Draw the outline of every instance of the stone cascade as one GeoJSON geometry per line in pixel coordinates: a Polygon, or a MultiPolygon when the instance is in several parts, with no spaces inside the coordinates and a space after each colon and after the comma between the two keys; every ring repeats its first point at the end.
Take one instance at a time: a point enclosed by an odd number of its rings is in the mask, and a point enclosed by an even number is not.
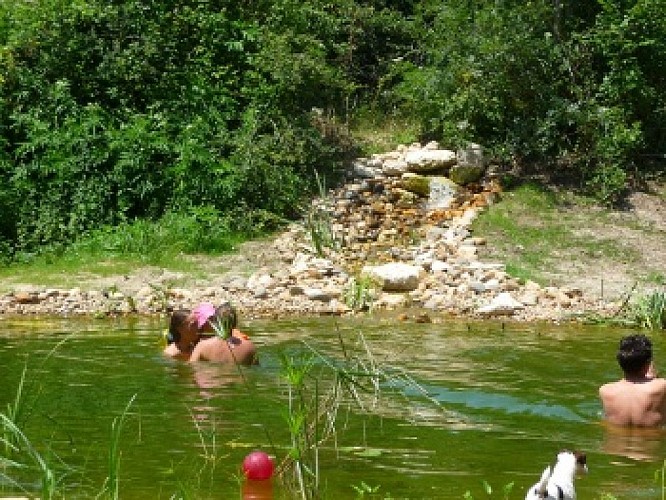
{"type": "Polygon", "coordinates": [[[425,310],[425,316],[512,317],[518,320],[560,320],[600,308],[600,304],[586,300],[578,290],[541,287],[533,282],[522,284],[507,274],[503,264],[482,262],[478,256],[486,240],[473,235],[470,228],[475,217],[489,205],[500,200],[501,190],[478,145],[456,152],[440,148],[437,143],[401,147],[394,151],[356,160],[344,185],[313,201],[309,220],[316,219],[323,245],[315,245],[313,228],[304,223],[294,224],[274,239],[272,246],[275,262],[246,276],[236,271],[212,277],[206,284],[186,289],[167,287],[165,278],[158,273],[138,287],[116,283],[111,290],[89,290],[25,289],[0,297],[0,314],[96,314],[159,313],[173,309],[194,307],[198,302],[230,300],[246,315],[257,317],[299,314],[344,314],[352,312],[345,300],[346,293],[364,277],[372,284],[373,308],[425,310]]]}

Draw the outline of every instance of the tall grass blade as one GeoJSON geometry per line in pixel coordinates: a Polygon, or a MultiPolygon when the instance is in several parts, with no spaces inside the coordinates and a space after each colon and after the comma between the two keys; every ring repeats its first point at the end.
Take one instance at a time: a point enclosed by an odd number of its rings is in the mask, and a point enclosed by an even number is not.
{"type": "Polygon", "coordinates": [[[630,314],[632,318],[640,327],[655,330],[666,329],[666,292],[660,290],[656,290],[638,298],[636,302],[632,306],[630,314]]]}
{"type": "Polygon", "coordinates": [[[120,439],[123,428],[131,406],[137,396],[136,392],[130,399],[127,405],[121,415],[114,418],[111,427],[111,438],[109,447],[108,464],[108,475],[102,488],[102,494],[106,494],[108,498],[115,500],[119,499],[119,485],[120,475],[119,477],[121,455],[120,448],[120,439]]]}
{"type": "MultiPolygon", "coordinates": [[[[53,499],[56,493],[57,482],[56,474],[46,461],[29,440],[18,426],[6,414],[0,414],[0,419],[5,430],[14,435],[13,441],[22,445],[16,448],[25,451],[35,464],[40,473],[40,497],[43,499],[53,499]]],[[[9,462],[17,467],[18,462],[9,462]]]]}

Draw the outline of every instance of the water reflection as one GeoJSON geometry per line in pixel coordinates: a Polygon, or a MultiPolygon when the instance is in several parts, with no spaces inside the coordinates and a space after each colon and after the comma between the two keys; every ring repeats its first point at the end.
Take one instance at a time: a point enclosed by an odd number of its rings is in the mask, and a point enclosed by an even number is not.
{"type": "Polygon", "coordinates": [[[243,382],[242,376],[236,367],[217,363],[195,363],[189,366],[191,366],[195,383],[200,389],[199,394],[204,399],[210,399],[219,394],[219,389],[224,387],[230,384],[243,382]]]}
{"type": "Polygon", "coordinates": [[[273,500],[273,484],[271,479],[266,480],[256,481],[246,480],[242,487],[242,500],[273,500]]]}
{"type": "Polygon", "coordinates": [[[225,399],[234,400],[234,385],[243,384],[243,376],[237,367],[216,363],[202,362],[186,366],[191,372],[194,384],[198,389],[198,397],[194,398],[191,409],[192,418],[199,432],[205,432],[214,433],[219,432],[219,427],[230,425],[224,406],[225,399]]]}
{"type": "Polygon", "coordinates": [[[603,451],[611,455],[622,456],[633,460],[646,461],[656,461],[662,459],[664,442],[666,441],[666,429],[661,428],[655,429],[648,428],[622,427],[615,426],[607,423],[603,423],[604,431],[604,437],[602,447],[603,451]]]}
{"type": "Polygon", "coordinates": [[[507,413],[525,413],[574,422],[581,422],[585,419],[571,410],[560,405],[543,402],[533,403],[508,395],[470,390],[462,391],[456,391],[445,388],[428,388],[433,398],[441,403],[450,403],[461,404],[474,409],[494,409],[501,410],[507,413]]]}

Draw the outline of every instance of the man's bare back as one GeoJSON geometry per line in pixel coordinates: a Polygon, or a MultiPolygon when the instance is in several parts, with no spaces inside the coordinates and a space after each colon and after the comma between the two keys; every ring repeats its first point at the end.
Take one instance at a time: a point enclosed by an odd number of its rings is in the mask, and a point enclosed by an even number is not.
{"type": "Polygon", "coordinates": [[[622,426],[652,427],[662,426],[666,424],[666,380],[662,378],[647,378],[641,381],[631,381],[624,379],[601,386],[599,393],[604,409],[605,417],[609,423],[622,426]]]}
{"type": "Polygon", "coordinates": [[[621,380],[602,385],[599,389],[599,394],[607,421],[612,424],[622,426],[649,427],[657,427],[666,425],[666,379],[658,377],[653,362],[652,342],[647,336],[640,334],[628,335],[621,339],[616,358],[625,376],[621,380]]]}
{"type": "Polygon", "coordinates": [[[245,336],[239,333],[235,333],[231,337],[224,339],[218,336],[214,336],[200,341],[195,347],[190,358],[190,362],[202,361],[210,361],[222,363],[234,363],[242,365],[249,365],[256,364],[256,349],[253,343],[245,336]]]}

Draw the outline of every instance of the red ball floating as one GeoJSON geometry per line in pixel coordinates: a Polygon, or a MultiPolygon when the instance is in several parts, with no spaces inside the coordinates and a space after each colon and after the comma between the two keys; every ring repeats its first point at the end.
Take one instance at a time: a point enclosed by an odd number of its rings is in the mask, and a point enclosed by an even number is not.
{"type": "Polygon", "coordinates": [[[273,475],[274,467],[273,461],[269,455],[262,451],[253,451],[245,457],[242,467],[246,478],[250,480],[264,480],[268,479],[273,475]]]}

